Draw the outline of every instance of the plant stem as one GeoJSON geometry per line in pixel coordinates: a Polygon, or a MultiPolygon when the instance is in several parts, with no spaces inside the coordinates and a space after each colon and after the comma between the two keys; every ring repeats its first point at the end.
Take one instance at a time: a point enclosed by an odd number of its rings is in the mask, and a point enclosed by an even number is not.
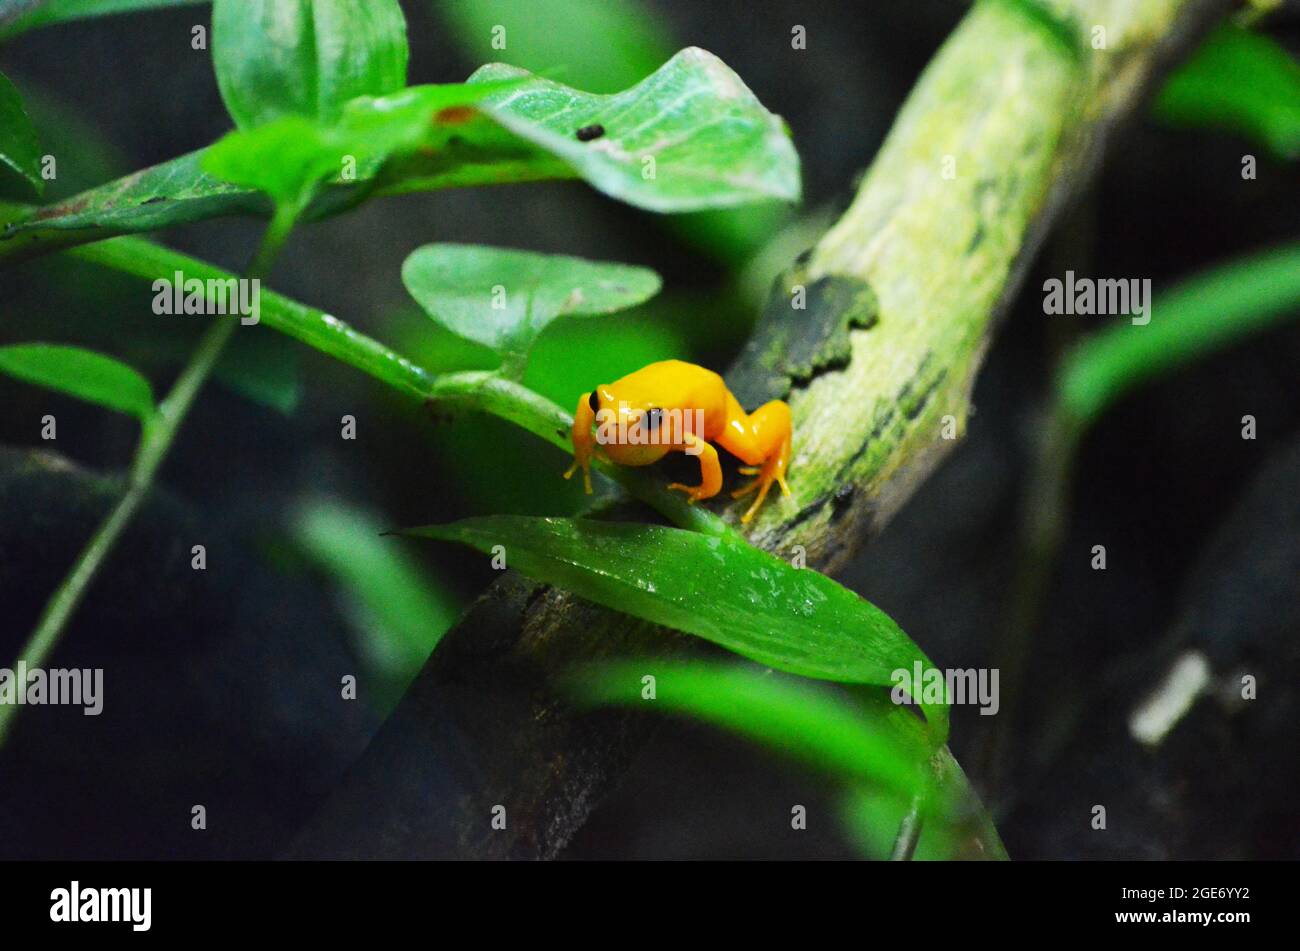
{"type": "Polygon", "coordinates": [[[891,861],[910,861],[914,856],[923,825],[920,811],[922,796],[919,792],[912,800],[907,813],[901,822],[890,857],[891,861]]]}
{"type": "MultiPolygon", "coordinates": [[[[261,322],[367,374],[395,390],[420,399],[442,401],[493,414],[519,426],[559,448],[569,451],[572,417],[547,398],[494,372],[476,371],[436,375],[333,316],[266,289],[261,294],[261,322]]],[[[152,281],[178,270],[203,280],[222,280],[233,276],[210,264],[140,238],[122,237],[77,247],[66,254],[152,281]]],[[[731,525],[707,509],[689,505],[681,494],[669,491],[645,472],[597,462],[598,469],[680,527],[716,535],[735,533],[731,525]]]]}
{"type": "MultiPolygon", "coordinates": [[[[217,321],[204,334],[186,366],[152,416],[146,419],[127,480],[127,489],[78,556],[72,568],[46,604],[34,630],[17,659],[30,668],[42,666],[56,646],[63,631],[102,566],[148,494],[155,475],[170,448],[200,389],[214,368],[239,322],[234,315],[217,321]]],[[[265,233],[246,275],[250,279],[265,276],[293,226],[292,216],[282,220],[278,213],[265,233]]],[[[0,704],[0,746],[4,743],[19,704],[0,704]]]]}

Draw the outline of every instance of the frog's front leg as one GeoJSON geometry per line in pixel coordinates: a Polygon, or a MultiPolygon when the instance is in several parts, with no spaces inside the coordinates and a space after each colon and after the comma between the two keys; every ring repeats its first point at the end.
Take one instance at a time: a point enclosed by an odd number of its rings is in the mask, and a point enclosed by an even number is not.
{"type": "Polygon", "coordinates": [[[574,422],[572,428],[572,441],[574,452],[574,462],[564,474],[566,480],[572,477],[576,470],[581,466],[586,495],[593,493],[590,475],[590,463],[594,447],[594,439],[592,430],[596,415],[591,405],[591,393],[584,393],[580,398],[574,414],[574,422]]]}
{"type": "Polygon", "coordinates": [[[684,434],[682,452],[698,453],[701,466],[701,484],[697,486],[689,486],[679,483],[671,483],[668,488],[686,493],[691,504],[697,501],[715,496],[720,491],[722,483],[722,473],[719,458],[713,446],[700,437],[688,432],[684,434]]]}

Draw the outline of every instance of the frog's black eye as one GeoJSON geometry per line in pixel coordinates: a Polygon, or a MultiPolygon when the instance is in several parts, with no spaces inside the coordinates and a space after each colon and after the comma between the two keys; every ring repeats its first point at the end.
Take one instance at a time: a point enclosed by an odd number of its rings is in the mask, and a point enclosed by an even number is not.
{"type": "Polygon", "coordinates": [[[655,408],[647,411],[644,417],[644,423],[648,430],[656,432],[661,424],[663,416],[663,409],[655,408]]]}
{"type": "Polygon", "coordinates": [[[598,393],[596,391],[592,391],[589,395],[588,404],[594,414],[598,414],[600,410],[600,406],[598,393]]]}

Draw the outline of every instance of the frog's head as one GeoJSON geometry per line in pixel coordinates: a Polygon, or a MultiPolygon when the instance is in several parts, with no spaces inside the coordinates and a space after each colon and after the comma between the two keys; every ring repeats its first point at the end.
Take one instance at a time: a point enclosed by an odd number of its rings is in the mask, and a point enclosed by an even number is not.
{"type": "MultiPolygon", "coordinates": [[[[596,442],[604,453],[616,464],[628,466],[642,466],[651,464],[662,458],[673,446],[660,436],[665,414],[663,409],[651,403],[636,399],[633,394],[623,391],[615,384],[598,386],[589,396],[588,401],[596,421],[596,442]]],[[[664,429],[662,435],[668,436],[664,429]]]]}

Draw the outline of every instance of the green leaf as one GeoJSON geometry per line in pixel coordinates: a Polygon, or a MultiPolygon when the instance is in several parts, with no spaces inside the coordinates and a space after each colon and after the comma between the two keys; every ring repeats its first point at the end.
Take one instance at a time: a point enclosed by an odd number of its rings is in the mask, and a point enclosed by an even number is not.
{"type": "Polygon", "coordinates": [[[433,320],[455,333],[505,354],[525,355],[544,328],[561,315],[604,315],[639,304],[659,292],[660,280],[652,270],[627,265],[589,261],[580,258],[460,244],[429,244],[415,250],[403,263],[402,278],[409,292],[433,320]]]}
{"type": "Polygon", "coordinates": [[[84,241],[98,240],[115,234],[154,230],[225,215],[269,213],[270,206],[261,195],[221,180],[202,171],[199,164],[204,152],[194,152],[133,174],[52,205],[39,208],[26,218],[13,224],[0,238],[0,244],[18,234],[38,234],[44,230],[89,232],[84,241]]]}
{"type": "Polygon", "coordinates": [[[268,188],[284,202],[302,194],[298,186],[317,173],[333,182],[318,193],[303,216],[311,221],[350,207],[369,196],[454,187],[580,177],[602,191],[640,207],[663,211],[686,211],[731,206],[745,201],[798,197],[798,160],[781,120],[766,112],[725,64],[701,50],[685,50],[636,87],[614,96],[591,96],[506,67],[481,69],[471,85],[412,87],[392,95],[349,102],[337,123],[280,127],[275,122],[247,134],[236,133],[211,148],[222,154],[193,153],[81,194],[10,224],[0,236],[0,260],[26,257],[111,236],[234,214],[268,215],[272,206],[257,189],[268,188]],[[584,143],[575,138],[576,129],[603,119],[611,123],[604,136],[584,143]],[[210,161],[247,185],[234,184],[204,169],[210,161]],[[356,158],[356,181],[344,181],[345,155],[356,158]],[[641,126],[635,129],[614,111],[626,108],[641,126]],[[303,133],[308,145],[300,149],[285,128],[303,133]],[[279,162],[275,151],[292,145],[292,161],[279,162]],[[654,177],[645,177],[644,156],[655,157],[654,177]],[[500,82],[489,81],[493,71],[505,73],[500,82]]]}
{"type": "Polygon", "coordinates": [[[33,343],[0,347],[0,372],[21,380],[51,389],[111,409],[136,416],[143,422],[154,414],[154,403],[150,383],[135,370],[115,359],[90,350],[69,346],[33,343]]]}
{"type": "MultiPolygon", "coordinates": [[[[889,617],[873,605],[816,571],[796,568],[736,538],[715,536],[659,526],[551,518],[496,516],[405,530],[406,534],[465,543],[485,551],[504,544],[508,564],[534,578],[563,587],[606,607],[699,636],[759,663],[797,675],[843,682],[887,685],[895,683],[894,671],[932,668],[928,659],[889,617]]],[[[947,736],[947,705],[943,702],[919,704],[931,726],[931,741],[939,746],[947,736]]]]}
{"type": "Polygon", "coordinates": [[[713,54],[693,47],[682,50],[648,78],[621,93],[602,95],[582,92],[501,63],[479,68],[469,82],[527,79],[521,88],[504,91],[486,99],[483,108],[509,130],[569,164],[596,189],[630,204],[665,213],[731,206],[764,199],[799,200],[799,160],[782,119],[767,111],[740,78],[713,54]],[[581,142],[576,132],[597,126],[604,132],[599,137],[581,142]]]}
{"type": "Polygon", "coordinates": [[[1300,244],[1293,244],[1240,260],[1204,273],[1177,286],[1152,301],[1149,324],[1118,323],[1088,337],[1064,359],[1056,375],[1056,399],[1067,420],[1083,425],[1091,423],[1125,392],[1287,317],[1300,316],[1300,244]]]}
{"type": "Polygon", "coordinates": [[[205,0],[11,0],[7,3],[0,4],[0,41],[6,40],[31,29],[79,19],[168,7],[197,5],[205,0]]]}
{"type": "Polygon", "coordinates": [[[35,129],[25,109],[19,92],[4,74],[0,72],[0,165],[7,166],[31,183],[38,193],[43,191],[44,182],[40,175],[40,149],[35,129]]]}
{"type": "MultiPolygon", "coordinates": [[[[491,48],[499,29],[506,32],[511,64],[536,73],[564,79],[568,85],[595,92],[613,92],[632,85],[662,65],[678,47],[664,21],[641,0],[461,0],[435,6],[453,39],[471,62],[489,62],[500,54],[491,48]],[[558,21],[566,24],[562,31],[551,27],[558,21]]],[[[790,210],[780,203],[764,202],[732,208],[716,209],[675,216],[656,222],[678,239],[730,267],[739,267],[763,247],[790,210]]],[[[762,287],[764,297],[771,283],[770,278],[762,287]]]]}
{"type": "Polygon", "coordinates": [[[359,96],[380,96],[405,87],[408,52],[405,18],[396,0],[215,0],[213,8],[213,59],[221,95],[236,125],[245,130],[289,115],[330,122],[338,118],[345,103],[359,96]]]}
{"type": "Polygon", "coordinates": [[[303,504],[293,518],[293,536],[311,559],[327,571],[352,598],[354,619],[367,636],[366,648],[372,659],[395,678],[411,679],[461,612],[461,600],[441,585],[393,540],[380,537],[384,526],[376,517],[338,501],[319,498],[303,504]]]}
{"type": "Polygon", "coordinates": [[[306,207],[314,195],[317,185],[328,176],[340,174],[343,150],[330,147],[324,131],[318,124],[300,117],[287,117],[244,133],[232,133],[209,148],[202,159],[205,170],[229,182],[266,192],[275,202],[300,211],[306,207]]]}
{"type": "MultiPolygon", "coordinates": [[[[305,206],[321,182],[328,179],[344,190],[354,181],[355,201],[376,185],[372,180],[384,164],[395,155],[419,153],[424,156],[446,149],[451,138],[466,135],[465,125],[488,126],[499,140],[504,134],[498,127],[469,108],[497,88],[451,84],[408,88],[386,97],[361,97],[347,104],[338,120],[327,124],[293,115],[244,131],[231,132],[208,149],[202,158],[203,169],[226,181],[267,192],[275,201],[299,208],[305,206]]],[[[433,168],[426,162],[423,174],[434,174],[433,168]]]]}
{"type": "Polygon", "coordinates": [[[1300,65],[1283,47],[1267,37],[1256,34],[1230,21],[1225,21],[1206,40],[1196,53],[1170,75],[1156,100],[1155,114],[1170,124],[1223,128],[1240,133],[1260,142],[1281,158],[1300,159],[1300,65]]]}
{"type": "Polygon", "coordinates": [[[959,857],[961,843],[978,838],[985,847],[982,858],[1007,859],[996,830],[947,747],[932,751],[920,720],[875,691],[857,691],[852,701],[821,688],[732,664],[694,661],[686,663],[644,658],[582,667],[569,678],[569,688],[581,704],[610,704],[684,715],[730,731],[818,769],[841,785],[845,828],[869,858],[888,857],[902,819],[919,793],[923,820],[916,858],[941,860],[959,857]],[[655,698],[645,700],[643,676],[655,676],[655,698]]]}
{"type": "Polygon", "coordinates": [[[908,800],[923,787],[926,752],[903,742],[882,722],[874,722],[847,701],[812,685],[733,664],[694,662],[688,664],[652,658],[601,665],[583,670],[572,679],[572,690],[583,703],[604,705],[613,704],[686,715],[752,739],[842,780],[878,784],[908,800]],[[643,677],[653,675],[656,692],[652,703],[643,698],[643,677]]]}

